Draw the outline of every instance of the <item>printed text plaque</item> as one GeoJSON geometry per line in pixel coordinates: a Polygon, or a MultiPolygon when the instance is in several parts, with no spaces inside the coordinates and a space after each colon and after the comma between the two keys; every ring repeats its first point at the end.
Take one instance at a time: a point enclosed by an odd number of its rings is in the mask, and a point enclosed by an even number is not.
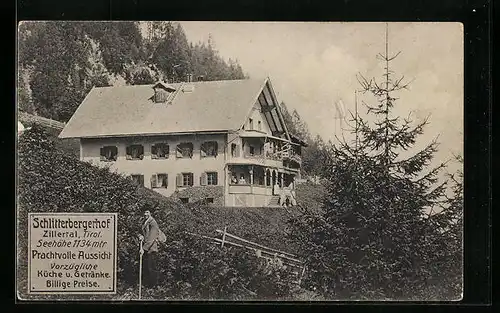
{"type": "Polygon", "coordinates": [[[28,238],[29,242],[28,259],[28,288],[30,293],[70,293],[74,294],[103,293],[116,293],[116,229],[117,213],[29,213],[28,224],[28,238]]]}

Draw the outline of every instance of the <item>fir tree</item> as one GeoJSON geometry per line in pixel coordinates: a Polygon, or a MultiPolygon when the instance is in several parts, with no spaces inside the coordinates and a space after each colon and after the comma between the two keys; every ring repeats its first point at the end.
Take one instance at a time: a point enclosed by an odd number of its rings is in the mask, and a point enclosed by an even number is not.
{"type": "MultiPolygon", "coordinates": [[[[302,213],[290,221],[294,230],[290,235],[302,244],[302,252],[308,263],[308,283],[327,297],[339,299],[422,299],[428,297],[431,282],[440,289],[447,288],[436,277],[438,271],[445,267],[443,263],[452,264],[453,260],[444,256],[439,266],[434,263],[445,239],[430,217],[435,209],[450,206],[446,197],[446,182],[439,182],[439,176],[446,164],[428,168],[437,149],[437,141],[432,141],[422,150],[405,157],[400,154],[405,151],[409,152],[429,121],[425,120],[415,125],[411,120],[392,115],[397,98],[393,95],[408,88],[403,77],[395,79],[389,63],[399,55],[390,56],[387,37],[385,53],[378,55],[384,62],[383,81],[369,80],[360,75],[359,80],[363,92],[378,100],[375,104],[365,104],[370,121],[357,115],[353,115],[355,141],[340,140],[340,144],[331,146],[330,157],[326,159],[327,192],[323,213],[317,214],[304,209],[302,213]]],[[[450,298],[450,293],[436,293],[434,297],[450,298]]]]}
{"type": "MultiPolygon", "coordinates": [[[[433,247],[435,254],[431,263],[432,279],[431,288],[429,288],[429,296],[432,297],[437,294],[441,294],[442,298],[459,300],[462,294],[463,280],[463,210],[464,206],[463,189],[463,173],[460,169],[457,173],[451,173],[447,174],[451,185],[450,195],[448,195],[447,200],[437,213],[429,212],[429,216],[428,220],[437,232],[429,240],[433,247]]],[[[456,161],[463,166],[463,160],[461,156],[455,156],[456,161]]]]}
{"type": "Polygon", "coordinates": [[[311,136],[307,123],[303,120],[302,119],[300,115],[296,109],[294,109],[292,113],[292,123],[295,125],[296,133],[295,135],[299,137],[301,139],[305,141],[306,141],[310,140],[311,136]]]}

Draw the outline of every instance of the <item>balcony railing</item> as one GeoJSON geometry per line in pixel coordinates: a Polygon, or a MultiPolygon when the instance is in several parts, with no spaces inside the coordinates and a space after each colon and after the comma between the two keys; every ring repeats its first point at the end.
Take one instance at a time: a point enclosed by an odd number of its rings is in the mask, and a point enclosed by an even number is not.
{"type": "Polygon", "coordinates": [[[262,164],[262,165],[272,163],[271,165],[276,166],[285,160],[293,161],[300,165],[302,161],[301,156],[296,153],[291,149],[288,150],[273,152],[268,151],[263,153],[257,154],[251,154],[247,152],[244,153],[240,156],[232,156],[233,159],[238,159],[242,161],[246,160],[253,161],[251,163],[262,164]]]}
{"type": "Polygon", "coordinates": [[[302,157],[293,151],[294,150],[289,149],[291,150],[286,150],[282,152],[282,155],[281,155],[283,159],[287,159],[295,162],[299,164],[301,164],[302,159],[300,158],[302,157]]]}

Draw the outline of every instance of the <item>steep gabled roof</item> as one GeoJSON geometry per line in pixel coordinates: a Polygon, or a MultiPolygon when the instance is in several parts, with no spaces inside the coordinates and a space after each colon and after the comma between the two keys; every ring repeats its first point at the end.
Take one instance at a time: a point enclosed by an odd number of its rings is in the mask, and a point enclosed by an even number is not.
{"type": "Polygon", "coordinates": [[[175,97],[171,103],[154,103],[151,99],[154,93],[153,85],[118,86],[93,88],[78,108],[61,133],[60,138],[72,138],[158,134],[175,133],[219,131],[237,130],[245,120],[248,111],[254,104],[256,99],[268,80],[247,80],[207,81],[190,83],[195,87],[193,91],[183,92],[180,83],[170,85],[177,90],[175,97]]]}

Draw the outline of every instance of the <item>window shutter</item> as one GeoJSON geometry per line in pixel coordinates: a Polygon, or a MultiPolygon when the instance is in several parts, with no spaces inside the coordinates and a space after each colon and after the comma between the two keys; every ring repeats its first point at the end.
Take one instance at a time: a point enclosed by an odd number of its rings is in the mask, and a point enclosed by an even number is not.
{"type": "Polygon", "coordinates": [[[207,185],[207,173],[205,172],[201,174],[200,179],[200,185],[203,186],[207,185]]]}
{"type": "Polygon", "coordinates": [[[240,157],[240,146],[238,145],[236,145],[235,151],[235,155],[236,157],[240,157]]]}
{"type": "Polygon", "coordinates": [[[182,150],[180,146],[181,145],[177,145],[176,151],[176,155],[178,158],[182,158],[182,150]]]}
{"type": "Polygon", "coordinates": [[[192,173],[188,174],[190,175],[190,180],[189,185],[192,186],[194,185],[194,174],[192,173]]]}
{"type": "Polygon", "coordinates": [[[106,160],[106,158],[104,152],[104,148],[101,147],[100,150],[100,160],[102,161],[106,160]]]}
{"type": "Polygon", "coordinates": [[[218,142],[214,141],[214,151],[216,157],[218,154],[218,142]]]}
{"type": "Polygon", "coordinates": [[[168,174],[165,174],[164,176],[163,183],[163,187],[167,188],[168,184],[168,174]]]}
{"type": "Polygon", "coordinates": [[[183,175],[181,174],[177,174],[176,179],[176,183],[177,187],[182,187],[183,185],[183,175]]]}
{"type": "Polygon", "coordinates": [[[154,173],[151,177],[151,188],[156,188],[157,186],[157,175],[155,174],[154,173]]]}

